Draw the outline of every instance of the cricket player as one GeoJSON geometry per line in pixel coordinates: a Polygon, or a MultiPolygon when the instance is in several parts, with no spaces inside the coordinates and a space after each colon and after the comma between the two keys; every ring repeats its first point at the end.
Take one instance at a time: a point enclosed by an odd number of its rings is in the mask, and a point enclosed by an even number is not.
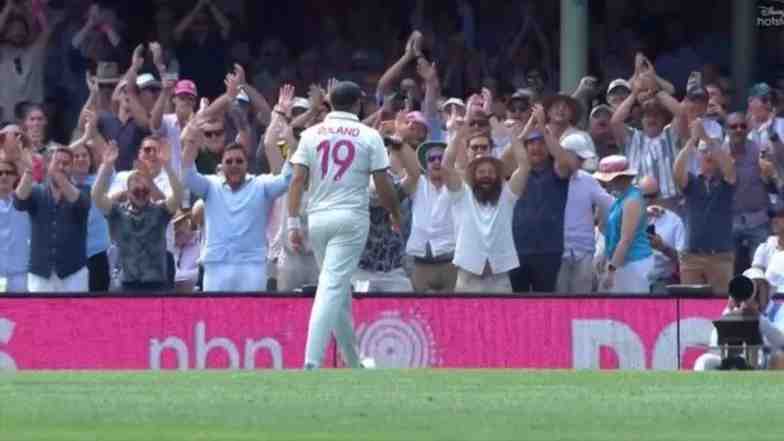
{"type": "Polygon", "coordinates": [[[358,119],[362,90],[353,82],[339,82],[329,96],[332,109],[323,122],[304,131],[297,150],[291,160],[294,167],[290,188],[287,224],[288,237],[293,250],[298,253],[302,248],[303,233],[299,215],[304,186],[309,185],[310,196],[307,207],[309,238],[321,272],[309,323],[304,368],[308,370],[320,367],[329,338],[334,334],[346,365],[353,368],[360,367],[351,312],[351,277],[356,270],[367,239],[369,227],[369,186],[371,175],[382,205],[389,211],[392,224],[399,228],[400,220],[399,203],[388,177],[389,158],[382,138],[377,131],[361,123],[358,119]]]}

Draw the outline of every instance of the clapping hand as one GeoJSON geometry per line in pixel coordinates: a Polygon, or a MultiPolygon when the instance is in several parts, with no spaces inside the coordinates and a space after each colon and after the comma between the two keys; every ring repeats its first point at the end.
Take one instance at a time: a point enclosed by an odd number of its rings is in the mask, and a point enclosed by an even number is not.
{"type": "Polygon", "coordinates": [[[103,164],[109,167],[113,167],[117,160],[119,155],[119,148],[115,140],[111,140],[108,144],[103,154],[103,164]]]}
{"type": "Polygon", "coordinates": [[[279,93],[277,105],[277,110],[287,116],[291,114],[295,92],[295,87],[290,84],[285,84],[279,89],[279,93]]]}

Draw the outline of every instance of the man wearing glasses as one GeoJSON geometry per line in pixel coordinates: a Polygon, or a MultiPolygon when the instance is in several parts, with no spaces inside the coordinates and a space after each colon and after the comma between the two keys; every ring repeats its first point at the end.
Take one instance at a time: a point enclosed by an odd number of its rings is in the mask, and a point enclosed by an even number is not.
{"type": "Polygon", "coordinates": [[[742,113],[732,113],[727,118],[728,145],[735,164],[737,176],[737,186],[733,203],[733,239],[735,247],[735,274],[739,273],[750,266],[753,255],[758,246],[767,240],[770,230],[770,224],[767,212],[770,202],[768,194],[769,190],[776,191],[775,167],[772,162],[773,156],[761,145],[747,139],[748,129],[746,116],[742,113]]]}
{"type": "Polygon", "coordinates": [[[205,228],[206,236],[201,258],[204,268],[204,291],[241,292],[264,291],[267,285],[267,273],[266,266],[268,241],[266,235],[268,216],[274,200],[286,192],[292,176],[289,164],[285,164],[280,175],[248,175],[248,155],[246,149],[238,143],[231,143],[223,150],[221,162],[221,175],[204,176],[196,170],[195,162],[200,146],[204,144],[204,123],[197,118],[187,125],[182,136],[184,185],[195,195],[203,199],[205,208],[205,228]]]}

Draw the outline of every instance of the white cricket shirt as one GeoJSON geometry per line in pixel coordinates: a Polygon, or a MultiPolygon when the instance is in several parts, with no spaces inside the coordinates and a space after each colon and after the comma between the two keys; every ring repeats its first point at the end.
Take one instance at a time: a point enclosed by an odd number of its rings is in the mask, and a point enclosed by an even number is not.
{"type": "Polygon", "coordinates": [[[329,113],[323,122],[308,129],[303,132],[297,150],[291,159],[291,163],[306,166],[309,170],[309,187],[310,197],[307,208],[307,214],[331,210],[352,210],[368,215],[369,195],[368,184],[372,172],[386,170],[389,166],[389,158],[381,136],[376,130],[361,123],[355,114],[335,111],[329,113]]]}

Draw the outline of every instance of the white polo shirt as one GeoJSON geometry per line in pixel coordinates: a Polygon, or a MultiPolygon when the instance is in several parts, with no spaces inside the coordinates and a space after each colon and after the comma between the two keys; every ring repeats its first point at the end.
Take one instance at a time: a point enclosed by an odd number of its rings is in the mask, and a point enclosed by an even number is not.
{"type": "Polygon", "coordinates": [[[291,159],[291,163],[306,166],[309,170],[309,187],[310,197],[307,207],[308,214],[333,210],[351,210],[367,215],[369,200],[368,182],[373,172],[385,170],[389,167],[389,158],[381,136],[376,130],[361,123],[355,114],[335,111],[329,113],[323,122],[304,131],[297,150],[291,159]]]}
{"type": "Polygon", "coordinates": [[[473,274],[482,275],[487,261],[494,275],[507,272],[519,266],[519,261],[512,233],[512,221],[515,203],[519,199],[509,188],[505,182],[497,205],[480,205],[474,196],[472,189],[464,182],[462,187],[454,192],[450,192],[456,230],[456,245],[453,263],[458,267],[473,274]]]}
{"type": "MultiPolygon", "coordinates": [[[[649,225],[654,225],[656,234],[660,236],[665,244],[680,253],[685,250],[685,227],[680,217],[670,210],[664,209],[663,214],[658,217],[648,216],[649,225]]],[[[649,275],[650,280],[654,282],[667,279],[675,273],[677,267],[677,263],[658,250],[653,250],[654,256],[654,269],[649,275]]]]}
{"type": "Polygon", "coordinates": [[[412,198],[412,222],[411,233],[407,244],[406,251],[409,255],[422,258],[426,257],[426,247],[429,242],[433,258],[455,252],[455,228],[453,223],[452,204],[446,185],[442,185],[440,189],[436,188],[426,176],[421,176],[417,183],[417,188],[412,198]]]}
{"type": "Polygon", "coordinates": [[[784,250],[778,248],[778,236],[770,236],[767,241],[759,245],[754,255],[752,266],[764,270],[766,278],[776,289],[776,293],[784,293],[784,250]]]}

